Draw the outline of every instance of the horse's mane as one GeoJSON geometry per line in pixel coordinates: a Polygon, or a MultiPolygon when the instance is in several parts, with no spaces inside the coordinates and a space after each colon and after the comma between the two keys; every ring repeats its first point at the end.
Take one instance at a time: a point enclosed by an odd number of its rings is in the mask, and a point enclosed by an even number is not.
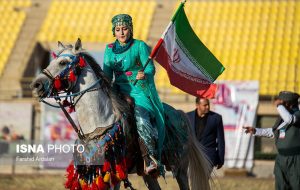
{"type": "Polygon", "coordinates": [[[120,97],[112,88],[112,84],[111,80],[107,77],[103,71],[100,66],[93,57],[89,54],[85,52],[81,52],[80,54],[81,54],[90,66],[95,73],[96,77],[99,79],[101,79],[101,88],[105,91],[112,101],[113,106],[114,110],[118,112],[118,114],[126,113],[130,113],[130,109],[128,103],[122,99],[120,97]]]}

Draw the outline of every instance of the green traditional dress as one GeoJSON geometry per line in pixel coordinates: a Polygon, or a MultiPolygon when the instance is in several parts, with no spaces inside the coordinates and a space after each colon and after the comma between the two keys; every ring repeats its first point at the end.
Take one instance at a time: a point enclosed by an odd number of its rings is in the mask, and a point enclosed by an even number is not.
{"type": "Polygon", "coordinates": [[[135,101],[135,114],[139,136],[142,138],[150,153],[160,160],[161,154],[165,133],[164,112],[162,104],[157,93],[154,81],[155,68],[153,62],[150,62],[144,71],[145,75],[145,80],[139,80],[135,86],[133,84],[136,78],[138,71],[142,69],[146,62],[150,53],[149,47],[142,41],[134,39],[130,39],[125,46],[121,46],[117,39],[113,44],[108,44],[105,51],[103,69],[104,71],[110,79],[114,79],[114,86],[122,93],[131,96],[135,101]]]}

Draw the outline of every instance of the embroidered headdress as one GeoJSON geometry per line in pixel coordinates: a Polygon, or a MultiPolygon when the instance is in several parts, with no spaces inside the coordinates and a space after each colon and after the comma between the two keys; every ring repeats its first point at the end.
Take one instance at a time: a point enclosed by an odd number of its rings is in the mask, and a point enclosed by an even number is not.
{"type": "Polygon", "coordinates": [[[112,31],[114,36],[115,34],[115,27],[118,26],[126,26],[130,29],[131,33],[132,36],[133,32],[133,28],[132,19],[130,15],[126,14],[119,14],[115,16],[112,19],[112,31]]]}

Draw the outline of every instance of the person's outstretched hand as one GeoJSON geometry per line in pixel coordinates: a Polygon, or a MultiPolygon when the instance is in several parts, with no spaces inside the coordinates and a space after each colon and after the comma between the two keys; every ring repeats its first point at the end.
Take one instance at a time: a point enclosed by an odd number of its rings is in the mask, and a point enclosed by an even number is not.
{"type": "Polygon", "coordinates": [[[138,71],[138,73],[136,77],[137,80],[141,80],[145,79],[145,75],[144,71],[138,71]]]}
{"type": "Polygon", "coordinates": [[[248,134],[248,133],[253,134],[257,133],[256,132],[256,129],[253,127],[248,126],[244,126],[243,129],[245,129],[245,133],[248,134]]]}

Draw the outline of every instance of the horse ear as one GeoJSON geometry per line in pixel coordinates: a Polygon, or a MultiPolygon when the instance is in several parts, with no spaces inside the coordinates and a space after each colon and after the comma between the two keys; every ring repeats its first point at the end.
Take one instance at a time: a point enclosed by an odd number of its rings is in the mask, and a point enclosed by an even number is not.
{"type": "Polygon", "coordinates": [[[82,39],[78,38],[75,44],[75,51],[79,51],[82,50],[82,45],[81,40],[82,39]]]}
{"type": "Polygon", "coordinates": [[[58,42],[58,46],[59,50],[65,49],[65,47],[59,40],[58,42]]]}

